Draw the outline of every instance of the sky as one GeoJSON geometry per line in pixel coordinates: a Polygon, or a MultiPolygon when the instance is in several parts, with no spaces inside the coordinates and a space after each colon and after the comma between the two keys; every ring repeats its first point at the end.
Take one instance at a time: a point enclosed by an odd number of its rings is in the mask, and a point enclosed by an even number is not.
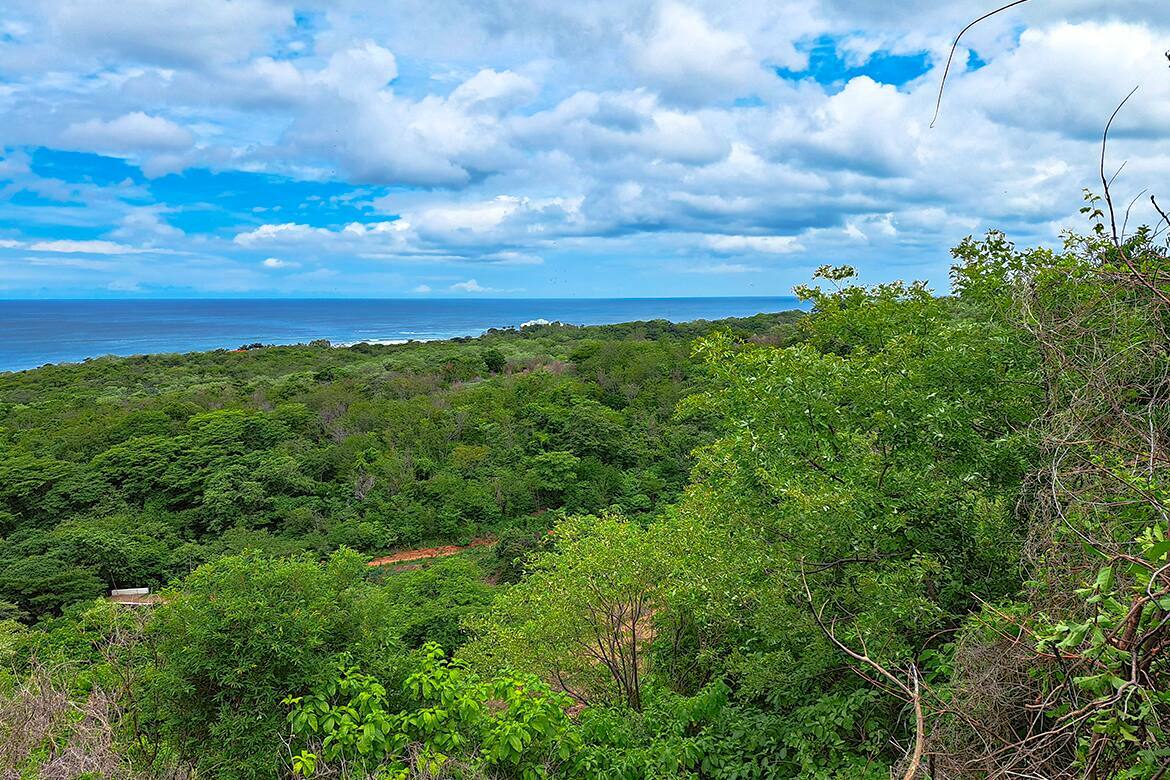
{"type": "MultiPolygon", "coordinates": [[[[1113,126],[1107,160],[1120,202],[1170,181],[1170,11],[1163,0],[1033,0],[978,25],[962,40],[935,127],[929,127],[946,52],[959,29],[993,5],[979,2],[836,0],[575,0],[3,0],[0,38],[0,298],[125,297],[607,297],[787,294],[824,263],[855,265],[867,282],[922,278],[944,293],[951,247],[966,236],[1000,228],[1020,245],[1056,245],[1063,229],[1083,229],[1082,188],[1097,187],[1101,129],[1114,107],[1135,86],[1141,86],[1113,126]]],[[[1144,197],[1134,205],[1131,222],[1153,221],[1144,197]]]]}

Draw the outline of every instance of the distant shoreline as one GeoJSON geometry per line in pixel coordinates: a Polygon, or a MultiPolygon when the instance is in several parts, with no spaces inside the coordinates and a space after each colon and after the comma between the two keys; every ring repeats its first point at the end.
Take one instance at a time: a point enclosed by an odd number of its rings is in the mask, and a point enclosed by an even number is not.
{"type": "Polygon", "coordinates": [[[231,350],[250,344],[285,346],[328,340],[332,346],[352,346],[363,343],[388,345],[478,337],[494,329],[518,328],[525,324],[558,323],[585,326],[656,320],[679,323],[730,318],[801,308],[797,299],[785,296],[576,299],[340,299],[324,298],[248,299],[60,299],[0,301],[0,372],[24,371],[50,364],[75,364],[106,356],[124,357],[231,350]]]}

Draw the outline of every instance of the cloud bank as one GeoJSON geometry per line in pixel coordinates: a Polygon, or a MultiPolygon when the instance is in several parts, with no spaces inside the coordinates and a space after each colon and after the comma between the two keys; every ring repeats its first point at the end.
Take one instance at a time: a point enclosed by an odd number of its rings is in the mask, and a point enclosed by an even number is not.
{"type": "MultiPolygon", "coordinates": [[[[1110,166],[1128,161],[1117,187],[1132,194],[1170,179],[1170,74],[1163,52],[1170,47],[1170,16],[1153,0],[1025,5],[976,28],[959,53],[936,128],[927,128],[949,40],[974,10],[962,3],[754,2],[413,2],[218,0],[15,0],[0,33],[0,264],[0,296],[109,294],[564,295],[784,294],[824,262],[851,262],[873,281],[910,276],[946,288],[947,249],[965,235],[998,226],[1022,242],[1056,243],[1063,228],[1084,226],[1077,212],[1081,187],[1094,186],[1100,130],[1118,100],[1136,84],[1142,87],[1114,126],[1110,166]]],[[[1139,203],[1131,220],[1150,219],[1139,203]]]]}

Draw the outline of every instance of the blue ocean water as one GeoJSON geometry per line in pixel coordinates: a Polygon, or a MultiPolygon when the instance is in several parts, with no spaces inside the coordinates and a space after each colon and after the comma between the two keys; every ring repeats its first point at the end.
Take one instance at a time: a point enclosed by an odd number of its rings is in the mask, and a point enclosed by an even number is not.
{"type": "Polygon", "coordinates": [[[436,339],[478,335],[489,328],[513,326],[540,319],[585,325],[656,319],[678,322],[750,315],[796,308],[797,300],[790,297],[559,299],[358,299],[36,300],[0,301],[0,371],[23,370],[48,363],[77,362],[94,356],[197,351],[237,347],[245,343],[292,344],[325,338],[335,343],[436,339]]]}

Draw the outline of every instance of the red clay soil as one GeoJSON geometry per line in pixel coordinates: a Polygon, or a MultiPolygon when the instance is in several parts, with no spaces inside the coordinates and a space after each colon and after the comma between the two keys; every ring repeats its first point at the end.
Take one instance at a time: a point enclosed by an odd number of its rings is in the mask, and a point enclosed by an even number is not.
{"type": "Polygon", "coordinates": [[[486,537],[473,540],[466,546],[451,545],[402,551],[370,561],[368,565],[372,567],[395,564],[418,560],[449,556],[457,554],[472,548],[492,546],[497,542],[494,537],[486,537]]]}

